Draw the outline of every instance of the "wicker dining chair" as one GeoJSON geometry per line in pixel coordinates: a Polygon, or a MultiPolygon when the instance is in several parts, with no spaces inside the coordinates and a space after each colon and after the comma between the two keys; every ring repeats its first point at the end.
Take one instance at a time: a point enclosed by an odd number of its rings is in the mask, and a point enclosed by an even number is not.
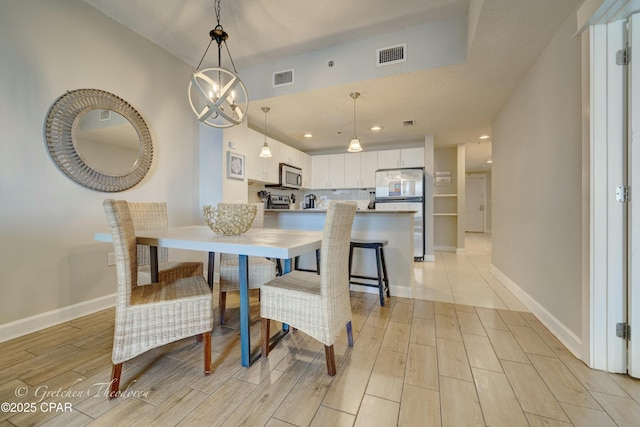
{"type": "Polygon", "coordinates": [[[118,396],[121,373],[123,363],[149,350],[187,337],[198,336],[198,340],[203,342],[204,360],[204,372],[207,376],[211,371],[211,332],[213,324],[212,292],[203,276],[181,278],[172,283],[155,283],[139,286],[137,282],[137,256],[136,237],[127,201],[107,199],[102,203],[111,232],[116,256],[117,287],[114,337],[112,353],[113,366],[109,397],[113,398],[118,396]]]}
{"type": "MultiPolygon", "coordinates": [[[[151,230],[164,229],[168,228],[168,221],[167,204],[164,202],[128,202],[129,209],[133,222],[134,230],[151,230]]],[[[177,262],[168,260],[168,248],[160,248],[158,250],[158,282],[172,282],[180,278],[195,276],[203,276],[203,262],[177,262]]],[[[138,245],[138,285],[151,284],[150,257],[150,253],[149,246],[145,245],[138,245]]]]}
{"type": "MultiPolygon", "coordinates": [[[[219,299],[220,321],[221,326],[225,322],[226,300],[226,292],[239,291],[240,280],[239,275],[239,255],[222,253],[220,257],[219,282],[220,286],[219,299]]],[[[264,257],[249,256],[248,259],[249,270],[248,279],[250,289],[259,289],[265,283],[276,278],[276,263],[264,257]]],[[[257,207],[257,211],[256,216],[252,224],[252,228],[263,228],[264,224],[264,207],[263,203],[254,203],[257,207]]]]}
{"type": "Polygon", "coordinates": [[[333,345],[344,327],[346,326],[349,347],[353,345],[348,265],[351,230],[356,210],[356,204],[352,202],[331,202],[327,211],[321,248],[320,275],[314,272],[294,271],[263,285],[261,289],[260,314],[262,319],[262,355],[267,358],[269,351],[270,329],[270,319],[282,322],[313,337],[325,345],[325,355],[328,375],[332,376],[336,374],[336,366],[333,345]]]}

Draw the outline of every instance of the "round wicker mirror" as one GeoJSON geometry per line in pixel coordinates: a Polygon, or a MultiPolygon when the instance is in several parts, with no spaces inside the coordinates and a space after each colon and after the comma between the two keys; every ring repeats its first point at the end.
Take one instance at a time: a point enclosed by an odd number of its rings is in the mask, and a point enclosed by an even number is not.
{"type": "Polygon", "coordinates": [[[134,186],[142,180],[151,166],[153,146],[149,130],[143,118],[132,106],[118,96],[105,91],[94,89],[80,89],[66,92],[54,102],[47,115],[44,131],[48,149],[52,158],[61,171],[74,181],[88,188],[105,192],[116,192],[125,190],[134,186]]]}

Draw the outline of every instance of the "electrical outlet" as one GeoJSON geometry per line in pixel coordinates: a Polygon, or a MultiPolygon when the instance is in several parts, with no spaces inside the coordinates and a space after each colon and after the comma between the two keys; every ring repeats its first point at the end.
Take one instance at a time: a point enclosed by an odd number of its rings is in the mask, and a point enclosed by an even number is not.
{"type": "Polygon", "coordinates": [[[112,266],[116,264],[116,259],[115,252],[110,252],[112,253],[108,253],[108,257],[107,264],[108,266],[112,266]]]}

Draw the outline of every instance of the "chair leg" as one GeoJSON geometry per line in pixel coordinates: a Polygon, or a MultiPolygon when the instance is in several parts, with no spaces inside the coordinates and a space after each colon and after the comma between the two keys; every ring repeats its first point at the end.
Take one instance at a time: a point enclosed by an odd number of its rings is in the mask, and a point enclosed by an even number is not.
{"type": "Polygon", "coordinates": [[[383,287],[382,268],[380,252],[380,247],[376,247],[376,257],[377,275],[377,279],[379,291],[380,301],[381,306],[385,306],[385,299],[383,287]]]}
{"type": "Polygon", "coordinates": [[[226,298],[226,292],[220,291],[219,296],[219,300],[220,320],[220,324],[223,325],[225,321],[226,298]]]}
{"type": "Polygon", "coordinates": [[[328,375],[331,376],[335,376],[336,374],[336,365],[335,360],[334,349],[333,345],[329,346],[325,345],[325,356],[327,368],[328,375]]]}
{"type": "Polygon", "coordinates": [[[112,372],[110,388],[109,399],[116,398],[118,394],[122,368],[122,363],[114,364],[112,368],[112,372]]]}
{"type": "Polygon", "coordinates": [[[211,332],[206,332],[201,335],[200,336],[203,342],[204,360],[204,375],[210,375],[211,371],[211,332]]]}
{"type": "Polygon", "coordinates": [[[269,348],[270,334],[270,319],[262,318],[261,321],[261,328],[262,350],[262,357],[268,357],[269,348]]]}
{"type": "Polygon", "coordinates": [[[387,297],[390,297],[389,283],[384,254],[384,250],[381,246],[380,251],[381,259],[383,275],[383,279],[385,284],[387,297]]]}
{"type": "Polygon", "coordinates": [[[353,343],[352,324],[350,320],[346,325],[347,334],[348,340],[348,345],[349,347],[353,347],[353,343]]]}

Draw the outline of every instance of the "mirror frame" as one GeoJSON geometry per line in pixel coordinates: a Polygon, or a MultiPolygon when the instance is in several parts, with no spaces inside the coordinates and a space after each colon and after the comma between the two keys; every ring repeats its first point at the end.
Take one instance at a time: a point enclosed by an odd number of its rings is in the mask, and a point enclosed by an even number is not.
{"type": "Polygon", "coordinates": [[[58,98],[48,112],[44,128],[45,137],[49,154],[61,171],[71,179],[84,187],[103,192],[117,192],[126,190],[138,184],[145,176],[150,168],[153,155],[153,148],[150,132],[143,118],[131,105],[121,98],[111,93],[96,89],[78,89],[69,91],[58,98]],[[110,110],[121,115],[131,123],[137,132],[141,148],[138,158],[131,169],[126,174],[116,175],[106,173],[96,169],[84,162],[77,150],[74,142],[73,133],[78,117],[87,111],[95,109],[110,110]]]}

